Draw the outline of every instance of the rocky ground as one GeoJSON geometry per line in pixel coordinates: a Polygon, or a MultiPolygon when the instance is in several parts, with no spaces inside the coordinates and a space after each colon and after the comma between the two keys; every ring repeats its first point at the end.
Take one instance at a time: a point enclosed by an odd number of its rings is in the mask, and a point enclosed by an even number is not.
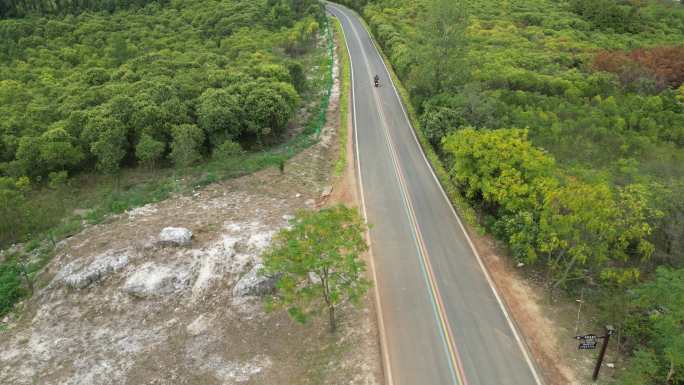
{"type": "Polygon", "coordinates": [[[382,382],[372,301],[366,300],[360,308],[343,308],[340,331],[334,335],[328,334],[325,317],[304,325],[295,324],[284,312],[265,313],[259,295],[273,284],[255,275],[262,251],[269,245],[271,237],[298,210],[323,206],[339,183],[330,176],[337,151],[336,129],[339,91],[336,80],[327,126],[321,134],[321,141],[287,162],[284,173],[270,169],[237,179],[211,185],[188,195],[175,196],[161,203],[138,208],[86,229],[81,233],[59,244],[57,254],[41,275],[35,294],[21,305],[22,310],[6,320],[4,332],[0,332],[0,384],[7,384],[276,384],[376,384],[382,382]]]}

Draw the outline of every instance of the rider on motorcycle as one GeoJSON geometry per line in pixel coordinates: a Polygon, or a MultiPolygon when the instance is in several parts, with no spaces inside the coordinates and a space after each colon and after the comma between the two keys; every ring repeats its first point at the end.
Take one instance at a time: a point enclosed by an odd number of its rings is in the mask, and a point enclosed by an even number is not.
{"type": "Polygon", "coordinates": [[[379,76],[376,74],[374,77],[374,83],[375,87],[378,87],[379,85],[379,76]]]}

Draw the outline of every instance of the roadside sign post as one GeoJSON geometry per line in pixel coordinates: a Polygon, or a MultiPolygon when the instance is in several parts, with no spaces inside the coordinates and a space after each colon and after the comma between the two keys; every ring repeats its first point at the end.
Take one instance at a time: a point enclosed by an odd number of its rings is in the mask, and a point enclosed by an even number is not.
{"type": "Polygon", "coordinates": [[[603,342],[602,345],[601,350],[597,359],[597,362],[593,372],[592,378],[593,382],[597,380],[599,373],[607,348],[610,337],[612,335],[615,333],[615,330],[611,325],[605,326],[606,334],[603,338],[603,342]]]}
{"type": "Polygon", "coordinates": [[[603,341],[599,355],[598,354],[596,365],[593,372],[592,378],[593,382],[597,380],[599,373],[607,348],[610,337],[612,335],[615,333],[615,329],[610,325],[605,326],[606,334],[605,336],[598,336],[594,334],[579,335],[574,338],[581,341],[578,346],[578,350],[586,350],[595,349],[598,343],[598,339],[603,339],[603,341]]]}

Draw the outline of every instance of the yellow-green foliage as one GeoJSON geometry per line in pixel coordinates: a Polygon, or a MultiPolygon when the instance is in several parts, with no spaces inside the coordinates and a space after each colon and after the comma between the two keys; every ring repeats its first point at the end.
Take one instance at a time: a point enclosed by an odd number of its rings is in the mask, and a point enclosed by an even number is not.
{"type": "Polygon", "coordinates": [[[367,228],[357,210],[340,205],[316,211],[299,211],[288,227],[282,230],[274,237],[272,248],[263,255],[264,265],[264,274],[277,277],[275,294],[266,300],[268,308],[279,307],[287,309],[289,314],[294,320],[305,323],[311,315],[323,310],[328,310],[330,330],[334,332],[336,327],[336,310],[343,304],[350,302],[357,305],[372,283],[365,278],[366,263],[359,256],[368,249],[364,236],[367,228]]]}
{"type": "MultiPolygon", "coordinates": [[[[52,2],[58,15],[38,16],[45,7],[40,6],[29,17],[0,20],[0,116],[0,175],[28,176],[34,179],[46,178],[51,172],[68,171],[72,174],[95,167],[102,172],[115,173],[122,167],[140,163],[163,165],[171,153],[171,128],[183,124],[195,124],[205,132],[197,151],[204,156],[228,139],[245,145],[274,143],[280,137],[299,106],[300,97],[306,87],[302,69],[304,53],[314,50],[319,31],[319,21],[324,20],[320,4],[313,0],[300,1],[288,0],[276,2],[236,0],[228,1],[204,1],[192,0],[168,4],[140,0],[145,10],[125,7],[112,13],[92,13],[70,14],[72,2],[52,2]]],[[[25,4],[50,3],[37,0],[25,4]]]]}
{"type": "Polygon", "coordinates": [[[350,64],[347,47],[342,28],[339,20],[335,19],[333,24],[334,26],[336,39],[338,46],[337,54],[340,61],[340,98],[339,102],[340,120],[340,124],[338,133],[339,147],[339,154],[338,159],[335,165],[335,171],[338,176],[343,172],[347,164],[347,142],[349,119],[350,87],[350,64]]]}
{"type": "Polygon", "coordinates": [[[649,240],[652,230],[650,223],[661,213],[652,211],[648,206],[649,193],[644,185],[634,184],[620,188],[614,193],[606,183],[586,183],[571,177],[556,174],[554,158],[531,145],[524,130],[506,129],[476,131],[468,127],[445,138],[443,148],[452,160],[450,175],[456,186],[470,201],[492,217],[494,231],[509,244],[514,257],[527,263],[542,262],[548,268],[555,286],[565,285],[570,280],[593,278],[598,279],[620,279],[625,273],[629,275],[653,254],[653,245],[649,240]],[[606,268],[611,269],[611,274],[603,274],[606,268]]]}

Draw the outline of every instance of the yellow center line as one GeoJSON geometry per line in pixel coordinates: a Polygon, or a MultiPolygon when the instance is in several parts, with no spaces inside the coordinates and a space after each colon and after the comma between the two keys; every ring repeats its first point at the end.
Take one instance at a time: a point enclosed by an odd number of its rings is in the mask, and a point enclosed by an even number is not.
{"type": "Polygon", "coordinates": [[[412,229],[415,235],[419,253],[425,269],[428,282],[432,296],[436,304],[437,313],[441,328],[447,341],[446,345],[448,349],[450,358],[459,384],[464,385],[468,385],[465,375],[462,363],[453,335],[453,331],[448,321],[443,300],[439,291],[428,253],[418,222],[412,202],[412,198],[407,186],[403,172],[398,160],[396,149],[390,134],[384,112],[379,102],[379,97],[374,89],[374,97],[379,113],[385,133],[386,139],[390,149],[393,164],[398,177],[403,199],[408,213],[412,229]]]}
{"type": "MultiPolygon", "coordinates": [[[[393,165],[398,178],[403,200],[408,214],[412,229],[414,233],[422,263],[426,273],[426,277],[433,301],[434,301],[437,315],[443,335],[446,339],[445,343],[450,357],[450,364],[456,376],[458,383],[462,385],[468,385],[465,375],[461,359],[456,346],[452,330],[447,318],[443,301],[439,291],[422,234],[420,230],[410,194],[401,168],[393,141],[392,141],[384,111],[379,100],[378,92],[374,89],[373,94],[374,100],[380,117],[385,134],[386,142],[389,147],[393,165]]],[[[348,22],[359,43],[361,40],[351,21],[343,12],[341,12],[348,22]]],[[[370,68],[368,59],[364,50],[362,48],[362,52],[367,68],[370,68]]]]}
{"type": "MultiPolygon", "coordinates": [[[[438,179],[431,167],[429,162],[424,153],[419,151],[428,167],[435,182],[440,188],[443,198],[448,202],[452,213],[460,226],[494,296],[511,330],[537,385],[543,385],[544,381],[537,371],[537,367],[532,360],[529,348],[522,338],[518,330],[514,320],[510,316],[507,308],[499,294],[478,252],[468,234],[461,220],[451,204],[438,179]]],[[[432,291],[433,299],[439,303],[440,317],[440,321],[442,328],[448,331],[448,344],[452,359],[455,363],[460,373],[460,377],[464,380],[463,369],[450,325],[446,320],[446,316],[442,299],[436,286],[434,275],[429,259],[426,247],[416,219],[410,198],[407,203],[407,210],[409,210],[409,217],[413,221],[412,225],[415,230],[415,235],[425,267],[428,271],[424,271],[428,277],[432,291]]],[[[351,26],[351,28],[359,41],[360,39],[357,31],[349,17],[337,7],[330,6],[345,17],[351,26]]],[[[403,114],[410,127],[410,120],[397,91],[393,88],[394,94],[402,109],[403,114]]],[[[364,31],[373,44],[379,55],[379,48],[368,31],[364,27],[364,31]]],[[[393,86],[390,72],[383,60],[382,64],[385,66],[385,70],[393,86]]],[[[416,145],[421,146],[411,126],[411,131],[416,145]]],[[[405,184],[400,166],[398,169],[398,175],[404,185],[405,184]]],[[[368,67],[368,59],[364,50],[362,48],[362,52],[368,67]]],[[[388,140],[393,152],[394,150],[390,138],[388,140]]],[[[394,158],[395,168],[399,166],[394,158]]],[[[386,127],[386,135],[389,135],[386,127]]],[[[405,188],[401,184],[400,188],[405,188]]],[[[358,172],[361,173],[360,167],[358,172]]]]}

